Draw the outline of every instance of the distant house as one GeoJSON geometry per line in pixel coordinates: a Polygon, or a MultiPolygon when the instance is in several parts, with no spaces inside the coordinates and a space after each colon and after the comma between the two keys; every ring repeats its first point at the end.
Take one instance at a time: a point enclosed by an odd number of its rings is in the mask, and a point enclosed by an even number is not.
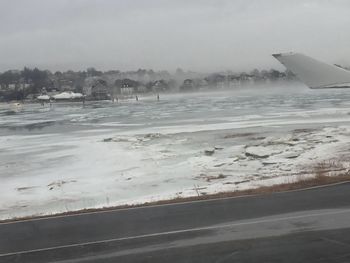
{"type": "Polygon", "coordinates": [[[120,89],[120,93],[123,95],[129,95],[134,93],[134,87],[132,87],[127,84],[123,84],[121,88],[120,89]]]}
{"type": "Polygon", "coordinates": [[[151,87],[152,91],[157,92],[163,92],[169,90],[169,84],[164,80],[158,80],[154,82],[151,87]]]}
{"type": "Polygon", "coordinates": [[[13,90],[17,89],[19,86],[19,85],[15,83],[10,83],[12,84],[8,84],[8,89],[13,90]]]}
{"type": "Polygon", "coordinates": [[[205,78],[206,81],[208,82],[209,86],[217,88],[223,88],[227,86],[227,81],[226,76],[220,74],[214,73],[216,74],[212,74],[205,78]]]}
{"type": "Polygon", "coordinates": [[[47,90],[46,87],[42,87],[41,90],[41,94],[46,95],[47,94],[47,90]]]}
{"type": "Polygon", "coordinates": [[[236,75],[230,75],[227,77],[228,81],[228,87],[231,88],[239,88],[241,85],[240,76],[236,75]]]}
{"type": "Polygon", "coordinates": [[[240,83],[243,84],[254,84],[255,80],[254,82],[254,76],[246,73],[241,73],[240,76],[240,83]]]}
{"type": "Polygon", "coordinates": [[[216,83],[216,87],[219,88],[224,88],[226,85],[226,76],[222,75],[216,75],[215,81],[216,83]]]}
{"type": "Polygon", "coordinates": [[[186,79],[182,82],[184,83],[180,86],[180,91],[191,91],[195,89],[196,88],[195,85],[194,81],[191,79],[186,79]]]}
{"type": "Polygon", "coordinates": [[[101,79],[96,79],[93,83],[91,87],[91,97],[94,99],[98,100],[102,100],[109,99],[109,94],[108,87],[106,81],[105,81],[101,79]]]}
{"type": "Polygon", "coordinates": [[[207,81],[204,79],[195,79],[194,82],[195,87],[198,89],[205,89],[209,87],[207,86],[209,86],[207,81]]]}
{"type": "Polygon", "coordinates": [[[139,93],[143,93],[147,92],[147,87],[145,85],[141,85],[137,87],[137,92],[139,93]]]}
{"type": "Polygon", "coordinates": [[[142,88],[142,87],[139,82],[134,80],[128,79],[121,79],[123,80],[117,79],[115,82],[115,87],[119,94],[125,95],[129,95],[138,92],[142,92],[141,89],[139,91],[139,88],[142,88]]]}
{"type": "Polygon", "coordinates": [[[84,95],[89,96],[91,96],[92,92],[92,87],[90,86],[84,86],[82,89],[84,95]]]}
{"type": "Polygon", "coordinates": [[[65,79],[61,79],[56,82],[53,81],[53,86],[54,88],[59,90],[62,91],[73,91],[74,89],[73,81],[65,79]]]}

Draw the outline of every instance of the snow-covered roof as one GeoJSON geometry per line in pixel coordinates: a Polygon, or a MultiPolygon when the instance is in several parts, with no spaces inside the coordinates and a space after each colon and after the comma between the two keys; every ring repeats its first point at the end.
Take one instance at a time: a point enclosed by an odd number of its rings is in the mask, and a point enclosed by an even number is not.
{"type": "Polygon", "coordinates": [[[57,100],[58,99],[71,99],[82,98],[83,96],[84,95],[80,93],[68,92],[62,92],[62,93],[54,95],[53,98],[57,100]]]}
{"type": "Polygon", "coordinates": [[[49,100],[50,98],[50,96],[46,95],[40,95],[36,98],[39,100],[49,100]]]}

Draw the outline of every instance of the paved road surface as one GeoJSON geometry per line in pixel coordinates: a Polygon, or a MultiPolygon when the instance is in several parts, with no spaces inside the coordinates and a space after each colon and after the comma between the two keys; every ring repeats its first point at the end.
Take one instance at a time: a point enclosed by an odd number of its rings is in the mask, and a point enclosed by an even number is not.
{"type": "Polygon", "coordinates": [[[0,262],[66,262],[168,262],[202,262],[214,262],[218,263],[233,262],[350,262],[350,182],[333,186],[301,191],[246,197],[139,208],[111,211],[0,224],[0,262]]]}

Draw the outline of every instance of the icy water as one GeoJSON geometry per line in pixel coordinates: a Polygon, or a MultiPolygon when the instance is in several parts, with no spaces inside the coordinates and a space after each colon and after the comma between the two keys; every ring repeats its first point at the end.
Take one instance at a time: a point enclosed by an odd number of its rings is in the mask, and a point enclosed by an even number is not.
{"type": "Polygon", "coordinates": [[[140,97],[139,101],[130,100],[117,103],[105,102],[87,102],[84,107],[81,103],[57,103],[52,105],[26,104],[19,106],[11,104],[0,104],[0,177],[1,181],[0,206],[0,219],[37,214],[47,214],[85,208],[137,203],[162,199],[243,189],[271,183],[281,182],[281,178],[295,175],[310,163],[337,155],[348,140],[348,129],[350,118],[350,90],[311,90],[297,85],[285,87],[251,89],[244,91],[230,91],[184,94],[162,94],[159,102],[154,96],[140,97]]]}

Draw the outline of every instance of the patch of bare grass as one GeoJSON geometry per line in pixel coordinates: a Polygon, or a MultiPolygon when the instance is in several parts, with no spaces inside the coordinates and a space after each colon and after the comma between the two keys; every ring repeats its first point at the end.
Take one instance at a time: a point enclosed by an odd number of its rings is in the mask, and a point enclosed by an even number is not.
{"type": "Polygon", "coordinates": [[[344,165],[343,161],[333,159],[331,160],[323,161],[316,164],[310,169],[309,174],[301,173],[297,175],[295,180],[291,182],[290,181],[280,185],[273,186],[277,190],[282,187],[282,191],[288,188],[287,190],[299,189],[317,186],[330,184],[347,181],[350,181],[350,174],[348,170],[344,165]]]}

